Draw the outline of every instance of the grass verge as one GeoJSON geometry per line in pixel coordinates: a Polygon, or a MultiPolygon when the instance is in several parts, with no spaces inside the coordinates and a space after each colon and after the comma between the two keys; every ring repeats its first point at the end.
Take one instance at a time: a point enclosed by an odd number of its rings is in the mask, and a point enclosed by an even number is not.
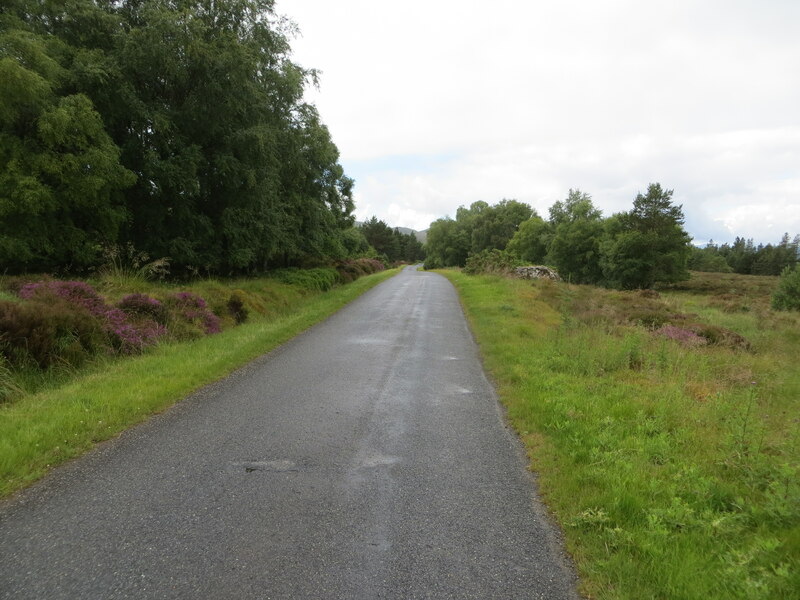
{"type": "Polygon", "coordinates": [[[718,281],[649,295],[578,286],[445,272],[459,291],[467,315],[510,420],[526,445],[544,497],[562,528],[581,577],[581,591],[591,599],[800,599],[800,419],[800,373],[795,362],[800,353],[800,316],[769,311],[767,293],[737,278],[733,292],[718,281]],[[708,337],[703,338],[673,324],[687,323],[708,337]],[[686,339],[671,339],[666,333],[683,330],[686,339]]]}
{"type": "Polygon", "coordinates": [[[163,410],[202,386],[224,377],[240,366],[280,345],[311,326],[321,321],[369,289],[398,272],[393,270],[370,275],[324,293],[307,295],[297,300],[290,311],[285,307],[277,314],[264,316],[216,335],[201,338],[190,342],[162,344],[141,356],[98,363],[68,383],[25,396],[7,405],[0,405],[0,497],[5,497],[39,478],[56,465],[85,452],[98,442],[105,440],[163,410]]]}

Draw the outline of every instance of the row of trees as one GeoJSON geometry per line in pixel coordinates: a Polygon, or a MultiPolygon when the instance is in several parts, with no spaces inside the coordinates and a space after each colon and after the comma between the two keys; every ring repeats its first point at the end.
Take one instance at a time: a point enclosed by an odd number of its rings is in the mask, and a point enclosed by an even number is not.
{"type": "Polygon", "coordinates": [[[703,248],[693,248],[689,261],[689,268],[698,271],[725,272],[733,272],[742,274],[765,275],[780,275],[786,267],[791,267],[798,263],[800,256],[800,235],[796,235],[792,240],[787,232],[778,244],[755,245],[752,239],[748,239],[737,237],[733,244],[726,244],[718,245],[711,241],[703,248]]]}
{"type": "Polygon", "coordinates": [[[359,229],[372,249],[391,263],[400,262],[414,263],[424,260],[425,252],[422,244],[413,233],[403,233],[397,228],[392,228],[385,222],[374,216],[360,225],[359,229]]]}
{"type": "Polygon", "coordinates": [[[658,282],[673,282],[688,278],[687,263],[690,252],[690,237],[683,228],[684,218],[681,207],[672,204],[672,192],[655,183],[649,186],[646,194],[637,194],[631,210],[605,218],[594,205],[589,195],[578,190],[570,190],[566,199],[555,203],[549,210],[549,219],[545,220],[527,205],[513,200],[504,200],[493,207],[478,201],[468,209],[460,208],[455,219],[443,218],[433,223],[428,233],[426,267],[463,266],[470,255],[493,249],[503,250],[526,262],[553,265],[564,278],[576,283],[595,284],[624,289],[647,288],[658,282]]]}
{"type": "Polygon", "coordinates": [[[177,270],[225,273],[241,273],[305,260],[347,256],[360,241],[352,229],[352,183],[338,163],[338,151],[314,107],[301,101],[304,88],[316,75],[289,60],[292,27],[273,12],[273,0],[72,0],[68,2],[4,0],[0,12],[0,262],[6,272],[91,269],[102,259],[103,248],[130,244],[154,257],[169,257],[177,270]]]}

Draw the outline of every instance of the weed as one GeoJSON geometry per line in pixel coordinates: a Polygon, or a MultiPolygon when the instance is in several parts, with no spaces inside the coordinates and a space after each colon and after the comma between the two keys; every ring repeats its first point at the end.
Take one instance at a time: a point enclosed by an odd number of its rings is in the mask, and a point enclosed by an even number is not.
{"type": "Polygon", "coordinates": [[[99,269],[98,274],[101,279],[114,282],[125,287],[129,287],[133,285],[155,280],[163,280],[169,273],[170,259],[166,257],[150,260],[150,256],[145,252],[136,250],[130,242],[125,245],[110,246],[104,249],[105,264],[99,269]]]}

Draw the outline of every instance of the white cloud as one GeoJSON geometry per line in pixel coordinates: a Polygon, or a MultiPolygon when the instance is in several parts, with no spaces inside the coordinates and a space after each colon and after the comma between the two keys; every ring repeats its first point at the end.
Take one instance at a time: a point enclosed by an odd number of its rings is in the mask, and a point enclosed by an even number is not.
{"type": "Polygon", "coordinates": [[[356,178],[358,216],[376,214],[391,224],[425,228],[432,218],[454,213],[457,206],[481,199],[493,202],[507,196],[529,202],[543,213],[572,186],[588,191],[606,213],[627,209],[637,192],[653,180],[675,189],[675,199],[684,204],[689,231],[698,238],[743,235],[775,239],[766,224],[771,214],[780,214],[784,230],[800,232],[800,217],[790,208],[800,203],[797,184],[800,177],[800,81],[794,74],[800,64],[800,43],[796,34],[800,3],[739,1],[644,3],[632,0],[569,2],[497,0],[490,5],[473,1],[412,0],[399,4],[359,1],[288,0],[277,8],[296,20],[304,34],[293,45],[299,63],[323,70],[320,91],[311,94],[339,147],[345,169],[356,178]]]}

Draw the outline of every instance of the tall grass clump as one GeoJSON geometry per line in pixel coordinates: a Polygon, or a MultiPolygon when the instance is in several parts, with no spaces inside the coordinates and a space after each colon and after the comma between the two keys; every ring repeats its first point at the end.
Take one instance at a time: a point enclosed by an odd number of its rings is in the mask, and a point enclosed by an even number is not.
{"type": "Polygon", "coordinates": [[[694,274],[693,280],[659,292],[622,292],[550,282],[531,283],[505,278],[447,273],[460,292],[470,322],[510,420],[525,442],[544,497],[565,532],[567,543],[580,571],[582,592],[599,599],[677,598],[686,599],[795,599],[800,597],[800,378],[795,359],[800,353],[800,316],[769,310],[769,295],[775,284],[726,274],[725,284],[717,275],[694,274]],[[749,310],[729,312],[713,305],[724,293],[741,300],[749,310]]]}

